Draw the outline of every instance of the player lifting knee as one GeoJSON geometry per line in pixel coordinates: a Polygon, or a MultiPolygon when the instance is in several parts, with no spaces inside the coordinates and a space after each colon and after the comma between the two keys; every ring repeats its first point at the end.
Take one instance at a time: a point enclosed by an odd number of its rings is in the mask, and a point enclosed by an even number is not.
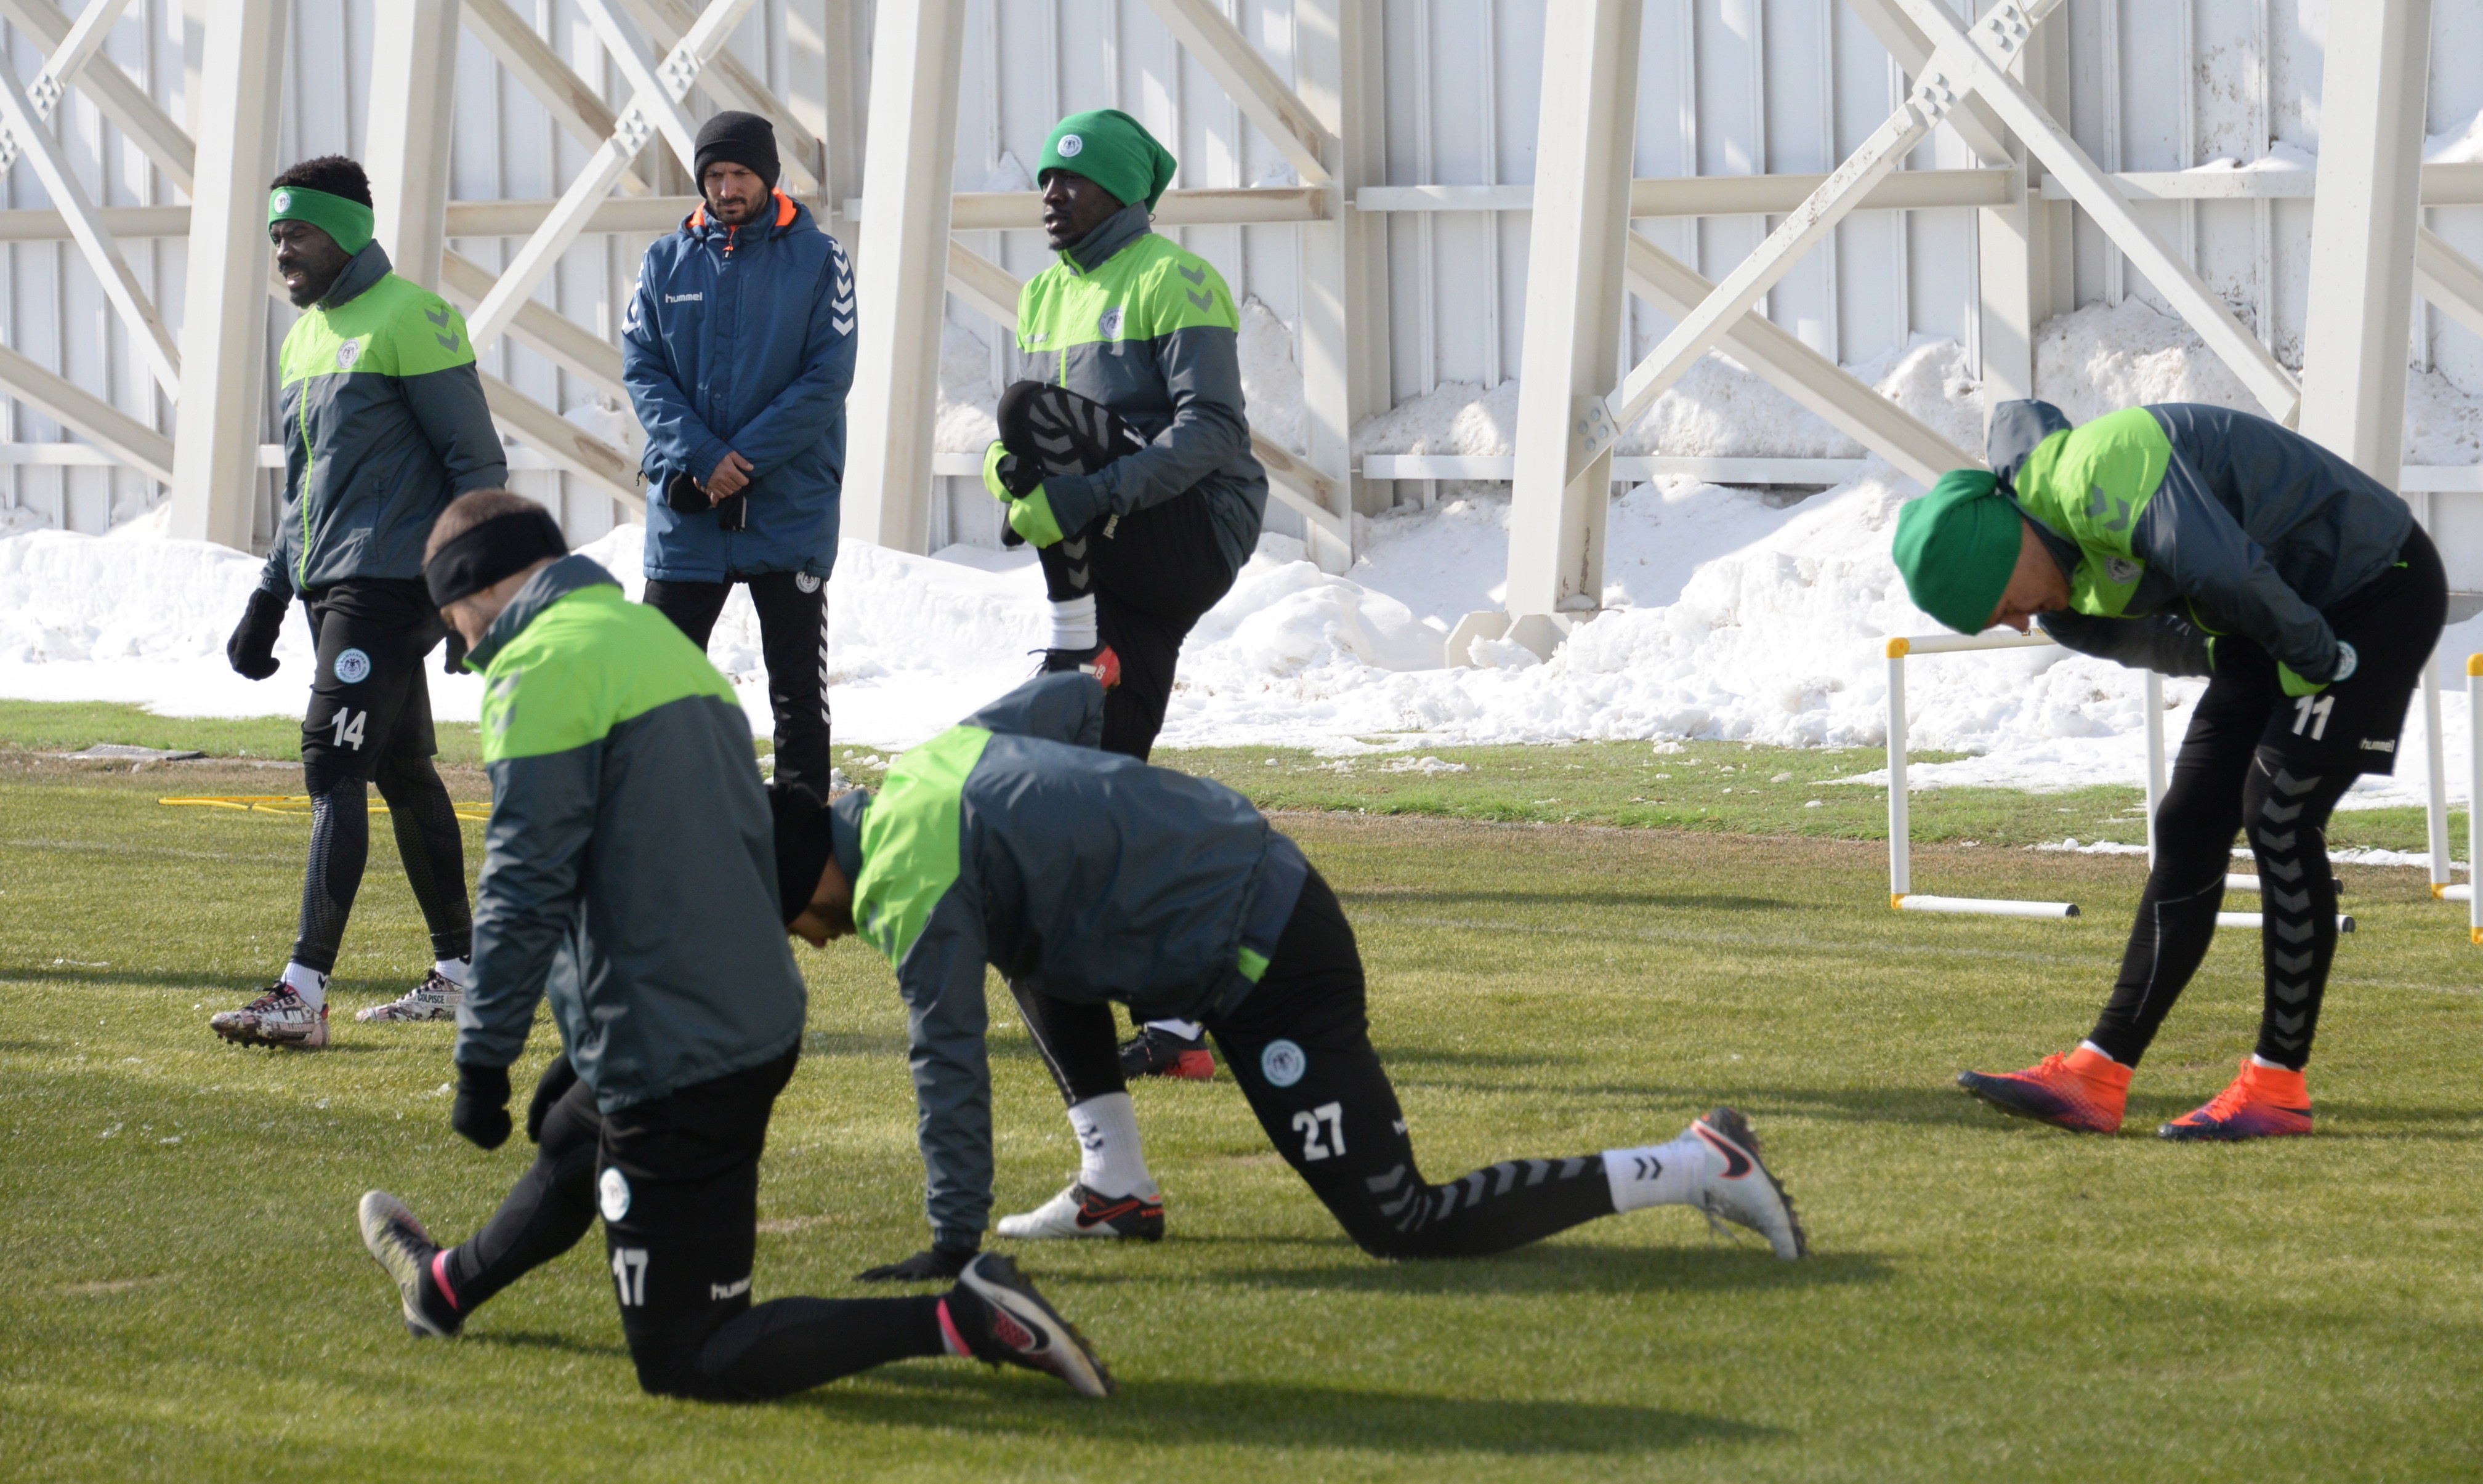
{"type": "Polygon", "coordinates": [[[924,1279],[951,1277],[975,1257],[991,1208],[993,1159],[983,984],[987,963],[1005,976],[1081,1131],[1081,1167],[1057,1206],[1069,1231],[1149,1232],[1161,1208],[1139,1146],[1113,1042],[1110,1005],[1198,1019],[1218,1044],[1269,1139],[1365,1252],[1387,1258],[1476,1256],[1518,1246],[1598,1217],[1658,1204],[1685,1204],[1761,1232],[1781,1259],[1803,1255],[1804,1234],[1741,1114],[1720,1107],[1666,1144],[1555,1158],[1511,1159],[1435,1185],[1421,1174],[1396,1096],[1367,1031],[1364,975],[1351,930],[1329,886],[1242,796],[1223,786],[1099,750],[1106,693],[1091,676],[1043,676],[904,755],[876,795],[854,789],[823,810],[796,789],[777,793],[779,871],[788,902],[806,881],[815,886],[791,930],[815,944],[857,931],[895,967],[909,1022],[933,1247],[865,1277],[924,1279]]]}

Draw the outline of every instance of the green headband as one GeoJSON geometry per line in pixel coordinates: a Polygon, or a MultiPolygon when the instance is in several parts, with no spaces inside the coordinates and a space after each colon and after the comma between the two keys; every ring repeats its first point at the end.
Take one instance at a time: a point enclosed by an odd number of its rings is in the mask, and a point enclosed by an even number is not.
{"type": "Polygon", "coordinates": [[[1058,121],[1040,155],[1037,178],[1057,168],[1092,180],[1125,204],[1144,202],[1151,212],[1177,172],[1177,160],[1135,118],[1119,110],[1106,109],[1075,113],[1058,121]]]}
{"type": "Polygon", "coordinates": [[[1976,634],[1988,625],[2014,572],[2022,542],[2020,515],[2014,503],[1996,492],[1996,477],[1986,469],[1961,468],[1943,474],[1926,496],[1907,503],[1900,511],[1892,553],[1914,603],[1956,632],[1976,634]]]}
{"type": "Polygon", "coordinates": [[[269,199],[268,225],[286,220],[304,221],[324,230],[348,255],[360,252],[375,237],[374,208],[341,197],[296,185],[274,187],[269,199]]]}

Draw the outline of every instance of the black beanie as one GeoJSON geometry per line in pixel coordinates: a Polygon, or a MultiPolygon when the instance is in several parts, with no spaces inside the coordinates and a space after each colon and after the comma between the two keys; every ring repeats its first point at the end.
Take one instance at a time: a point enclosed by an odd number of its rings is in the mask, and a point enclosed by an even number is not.
{"type": "Polygon", "coordinates": [[[788,925],[809,906],[833,849],[829,813],[810,790],[797,784],[784,784],[771,781],[766,786],[773,819],[776,869],[782,919],[788,925]]]}
{"type": "Polygon", "coordinates": [[[753,171],[772,190],[778,182],[780,171],[777,144],[771,123],[762,117],[744,112],[723,111],[708,119],[701,127],[695,139],[694,171],[702,196],[707,169],[717,161],[736,164],[753,171]]]}

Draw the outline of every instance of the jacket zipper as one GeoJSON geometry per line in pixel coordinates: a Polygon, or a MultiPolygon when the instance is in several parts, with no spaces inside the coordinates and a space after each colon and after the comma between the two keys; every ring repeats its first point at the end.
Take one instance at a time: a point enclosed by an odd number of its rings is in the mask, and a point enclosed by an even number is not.
{"type": "Polygon", "coordinates": [[[306,458],[300,499],[302,510],[302,549],[297,558],[297,590],[307,592],[307,568],[311,539],[310,495],[315,455],[307,431],[307,402],[308,381],[307,376],[302,380],[297,405],[297,423],[300,430],[306,458]]]}

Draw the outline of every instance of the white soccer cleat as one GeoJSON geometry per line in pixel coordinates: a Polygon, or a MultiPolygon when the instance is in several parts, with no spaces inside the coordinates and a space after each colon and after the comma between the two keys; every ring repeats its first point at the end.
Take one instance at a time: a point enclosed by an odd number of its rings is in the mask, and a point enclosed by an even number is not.
{"type": "Polygon", "coordinates": [[[312,1010],[291,986],[280,981],[244,1007],[213,1015],[209,1027],[218,1035],[242,1046],[261,1045],[305,1050],[325,1047],[329,1043],[326,1005],[312,1010]]]}
{"type": "Polygon", "coordinates": [[[1729,1106],[1720,1106],[1694,1123],[1683,1137],[1697,1139],[1708,1151],[1708,1166],[1694,1201],[1712,1220],[1721,1219],[1752,1230],[1767,1238],[1778,1259],[1792,1260],[1806,1256],[1806,1239],[1790,1197],[1760,1159],[1757,1140],[1744,1115],[1729,1106]]]}
{"type": "Polygon", "coordinates": [[[453,1020],[462,1002],[463,988],[435,969],[428,972],[424,980],[397,999],[381,1005],[366,1007],[357,1012],[357,1020],[365,1022],[453,1020]]]}
{"type": "Polygon", "coordinates": [[[1151,1242],[1161,1240],[1164,1232],[1163,1204],[1160,1194],[1105,1197],[1076,1180],[1034,1210],[1001,1218],[995,1230],[1002,1237],[1031,1240],[1082,1237],[1133,1237],[1151,1242]]]}
{"type": "Polygon", "coordinates": [[[387,1191],[374,1189],[366,1192],[358,1206],[358,1224],[367,1250],[387,1272],[399,1290],[402,1314],[409,1333],[416,1338],[447,1338],[456,1335],[456,1325],[444,1325],[425,1312],[422,1296],[425,1272],[440,1250],[421,1224],[404,1205],[387,1191]]]}
{"type": "Polygon", "coordinates": [[[1061,1317],[1004,1255],[983,1253],[959,1274],[959,1283],[986,1305],[981,1332],[964,1337],[973,1355],[990,1365],[1008,1364],[1054,1374],[1085,1397],[1108,1396],[1116,1388],[1108,1368],[1072,1323],[1061,1317]]]}

